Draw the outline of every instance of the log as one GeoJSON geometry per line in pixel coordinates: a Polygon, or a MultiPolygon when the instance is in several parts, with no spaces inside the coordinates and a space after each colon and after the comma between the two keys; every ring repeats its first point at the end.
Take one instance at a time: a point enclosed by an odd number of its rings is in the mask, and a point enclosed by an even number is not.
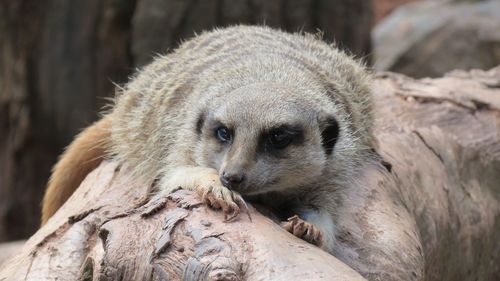
{"type": "Polygon", "coordinates": [[[313,280],[320,276],[334,277],[330,280],[363,280],[360,275],[332,256],[282,230],[280,226],[251,209],[252,222],[244,216],[236,223],[224,222],[223,213],[206,208],[194,194],[180,189],[167,197],[155,197],[148,199],[148,186],[137,183],[128,176],[129,170],[112,162],[105,162],[87,177],[78,190],[54,217],[28,241],[22,253],[4,266],[0,278],[38,280],[137,280],[240,280],[244,277],[248,280],[288,280],[296,278],[313,280]]]}
{"type": "Polygon", "coordinates": [[[364,280],[500,280],[500,149],[500,66],[489,71],[453,72],[442,78],[417,80],[391,73],[379,73],[375,82],[378,151],[384,159],[383,165],[369,165],[357,180],[359,187],[345,193],[345,204],[338,211],[335,251],[333,256],[287,233],[277,224],[250,207],[251,221],[244,215],[233,222],[225,222],[222,212],[203,206],[197,197],[188,191],[178,190],[166,197],[148,194],[149,187],[135,181],[129,174],[127,167],[113,162],[105,162],[88,176],[77,191],[46,225],[30,238],[19,253],[0,267],[0,280],[175,280],[364,280]]]}
{"type": "Polygon", "coordinates": [[[19,249],[23,246],[26,241],[27,240],[17,240],[19,241],[15,241],[3,243],[0,244],[0,265],[6,260],[7,260],[12,256],[19,251],[19,249]]]}

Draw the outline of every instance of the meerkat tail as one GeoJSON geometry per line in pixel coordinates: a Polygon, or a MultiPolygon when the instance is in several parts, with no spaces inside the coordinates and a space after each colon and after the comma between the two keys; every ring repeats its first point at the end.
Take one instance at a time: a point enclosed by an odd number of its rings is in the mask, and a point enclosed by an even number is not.
{"type": "Polygon", "coordinates": [[[75,140],[70,144],[53,169],[42,204],[42,217],[41,224],[45,224],[48,220],[64,203],[78,187],[86,176],[89,173],[99,165],[106,154],[110,139],[110,131],[108,130],[111,122],[109,117],[105,117],[96,122],[79,134],[75,140]]]}

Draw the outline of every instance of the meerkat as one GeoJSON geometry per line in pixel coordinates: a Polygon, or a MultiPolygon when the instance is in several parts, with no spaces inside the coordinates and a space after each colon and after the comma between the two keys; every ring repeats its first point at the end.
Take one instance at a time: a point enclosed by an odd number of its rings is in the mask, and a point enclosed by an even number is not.
{"type": "Polygon", "coordinates": [[[254,199],[268,203],[286,221],[283,225],[288,231],[330,252],[334,250],[336,206],[342,203],[342,191],[351,188],[351,183],[365,163],[373,159],[372,115],[370,85],[370,76],[363,66],[348,55],[314,36],[302,33],[290,34],[267,27],[247,26],[236,26],[203,33],[185,42],[170,54],[158,57],[134,76],[128,84],[119,89],[112,109],[99,121],[82,132],[68,148],[54,168],[43,202],[43,224],[57,210],[78,186],[85,176],[104,158],[110,158],[132,167],[134,175],[149,184],[155,182],[159,192],[167,193],[179,187],[196,191],[209,206],[220,209],[231,219],[238,215],[245,200],[254,199]]]}

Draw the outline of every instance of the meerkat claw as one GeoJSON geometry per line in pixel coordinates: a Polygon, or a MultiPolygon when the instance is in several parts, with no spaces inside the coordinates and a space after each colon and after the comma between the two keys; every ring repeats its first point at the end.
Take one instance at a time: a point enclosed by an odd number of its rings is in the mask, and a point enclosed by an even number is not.
{"type": "Polygon", "coordinates": [[[232,195],[232,199],[235,201],[231,203],[235,204],[234,205],[234,211],[231,215],[227,216],[227,214],[225,220],[226,222],[230,222],[233,220],[237,217],[238,217],[241,212],[241,209],[243,209],[247,216],[250,222],[252,222],[252,219],[250,214],[249,209],[246,203],[242,197],[242,196],[238,194],[233,192],[232,195]]]}
{"type": "Polygon", "coordinates": [[[242,196],[238,194],[237,193],[235,197],[234,195],[234,198],[237,204],[243,207],[244,211],[246,214],[250,222],[252,222],[252,220],[249,209],[246,203],[242,197],[242,196]]]}
{"type": "Polygon", "coordinates": [[[281,224],[283,228],[295,236],[304,240],[310,243],[319,247],[323,246],[323,235],[319,229],[314,226],[314,225],[303,220],[296,215],[291,217],[286,221],[281,224]]]}
{"type": "Polygon", "coordinates": [[[236,210],[234,211],[233,212],[229,214],[225,213],[225,217],[224,221],[227,222],[231,222],[239,216],[240,212],[239,209],[237,212],[236,210]]]}
{"type": "Polygon", "coordinates": [[[225,215],[225,221],[228,222],[232,221],[239,216],[242,208],[247,215],[250,221],[252,222],[248,207],[243,198],[237,193],[228,189],[225,187],[210,186],[205,188],[199,187],[198,189],[198,193],[201,196],[202,202],[215,209],[222,209],[225,215]]]}

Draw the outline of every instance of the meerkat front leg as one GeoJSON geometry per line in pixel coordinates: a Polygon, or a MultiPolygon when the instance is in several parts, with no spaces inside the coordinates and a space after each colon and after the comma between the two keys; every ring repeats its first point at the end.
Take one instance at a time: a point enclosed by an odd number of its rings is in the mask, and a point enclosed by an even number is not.
{"type": "Polygon", "coordinates": [[[186,189],[195,191],[201,198],[204,203],[215,209],[220,209],[224,212],[226,221],[230,221],[237,217],[240,213],[240,206],[246,209],[246,204],[240,194],[222,185],[217,170],[206,167],[183,166],[175,168],[165,175],[160,183],[160,191],[167,194],[178,188],[186,189]]]}

